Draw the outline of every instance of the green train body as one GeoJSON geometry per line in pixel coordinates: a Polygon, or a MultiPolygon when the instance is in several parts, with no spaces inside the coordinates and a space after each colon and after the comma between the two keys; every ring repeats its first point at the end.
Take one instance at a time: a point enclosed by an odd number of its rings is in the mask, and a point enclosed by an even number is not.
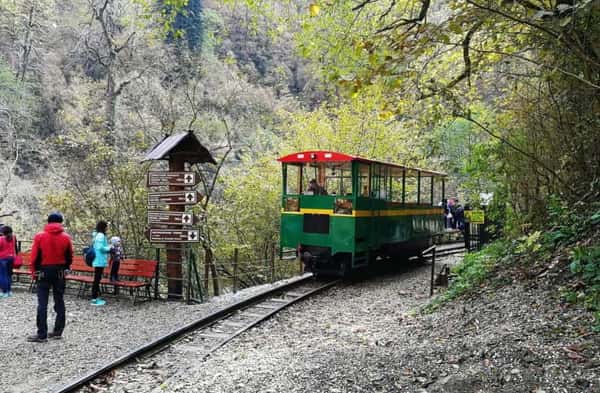
{"type": "Polygon", "coordinates": [[[442,202],[444,191],[444,174],[369,160],[334,152],[313,151],[296,153],[280,158],[283,165],[283,183],[281,225],[281,248],[295,248],[307,269],[317,274],[346,275],[355,269],[367,265],[378,257],[398,257],[415,255],[432,244],[432,236],[442,231],[444,226],[444,211],[436,201],[442,202]],[[306,191],[310,180],[323,185],[313,191],[306,191]]]}

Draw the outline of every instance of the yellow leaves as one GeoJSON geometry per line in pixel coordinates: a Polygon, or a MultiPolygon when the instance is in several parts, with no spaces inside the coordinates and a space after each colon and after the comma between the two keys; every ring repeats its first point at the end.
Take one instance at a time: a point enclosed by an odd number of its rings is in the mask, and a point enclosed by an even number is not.
{"type": "Polygon", "coordinates": [[[315,3],[311,3],[309,6],[309,14],[311,17],[315,17],[319,14],[320,10],[320,6],[319,5],[315,3]]]}
{"type": "Polygon", "coordinates": [[[399,104],[406,101],[396,99],[393,104],[384,105],[384,86],[376,84],[364,85],[361,89],[354,92],[351,97],[347,97],[329,105],[323,105],[310,113],[296,114],[291,116],[285,127],[288,131],[283,150],[287,152],[316,149],[329,149],[372,158],[397,161],[398,156],[408,160],[419,154],[418,142],[422,142],[423,138],[415,140],[416,128],[402,120],[394,121],[399,104]]]}
{"type": "Polygon", "coordinates": [[[380,111],[378,115],[378,118],[383,121],[384,121],[388,120],[394,116],[394,113],[390,111],[386,110],[384,111],[380,111]]]}

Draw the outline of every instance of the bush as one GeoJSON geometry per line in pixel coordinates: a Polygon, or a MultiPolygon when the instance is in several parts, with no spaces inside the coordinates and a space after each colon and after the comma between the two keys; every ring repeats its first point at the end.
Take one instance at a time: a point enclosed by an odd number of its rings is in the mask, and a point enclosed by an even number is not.
{"type": "Polygon", "coordinates": [[[575,302],[581,299],[585,307],[594,313],[595,319],[595,325],[594,330],[600,332],[600,246],[580,246],[573,249],[571,253],[571,257],[570,270],[581,278],[585,284],[580,293],[568,292],[565,295],[566,300],[570,302],[575,302]]]}
{"type": "Polygon", "coordinates": [[[513,248],[512,244],[505,240],[498,240],[488,245],[481,251],[467,254],[464,258],[463,262],[453,268],[452,272],[455,276],[448,289],[442,296],[435,299],[428,307],[428,311],[432,311],[441,305],[464,294],[481,285],[498,264],[506,255],[510,254],[509,250],[513,248]]]}

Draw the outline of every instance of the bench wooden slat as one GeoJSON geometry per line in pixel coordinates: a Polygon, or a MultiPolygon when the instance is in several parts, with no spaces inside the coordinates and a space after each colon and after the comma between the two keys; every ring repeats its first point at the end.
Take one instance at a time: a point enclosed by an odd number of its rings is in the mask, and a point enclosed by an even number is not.
{"type": "MultiPolygon", "coordinates": [[[[127,258],[120,261],[118,276],[121,277],[118,281],[111,281],[104,276],[101,280],[101,285],[112,285],[116,287],[121,287],[133,289],[137,289],[151,286],[152,282],[156,275],[157,261],[153,260],[127,258]]],[[[82,255],[74,255],[71,267],[71,272],[65,277],[67,281],[79,282],[83,284],[92,284],[93,280],[94,268],[87,265],[82,255]]],[[[23,265],[18,269],[13,269],[13,274],[18,275],[30,275],[30,251],[20,253],[23,260],[23,265]]],[[[110,274],[110,263],[103,271],[103,275],[110,274]]]]}

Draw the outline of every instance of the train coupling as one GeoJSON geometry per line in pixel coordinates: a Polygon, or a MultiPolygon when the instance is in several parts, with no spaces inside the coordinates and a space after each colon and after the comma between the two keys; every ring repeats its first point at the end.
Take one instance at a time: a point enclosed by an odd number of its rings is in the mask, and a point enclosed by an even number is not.
{"type": "Polygon", "coordinates": [[[313,255],[308,251],[305,251],[300,254],[301,255],[301,259],[304,265],[304,271],[307,272],[313,272],[316,264],[317,258],[317,257],[313,255]]]}

